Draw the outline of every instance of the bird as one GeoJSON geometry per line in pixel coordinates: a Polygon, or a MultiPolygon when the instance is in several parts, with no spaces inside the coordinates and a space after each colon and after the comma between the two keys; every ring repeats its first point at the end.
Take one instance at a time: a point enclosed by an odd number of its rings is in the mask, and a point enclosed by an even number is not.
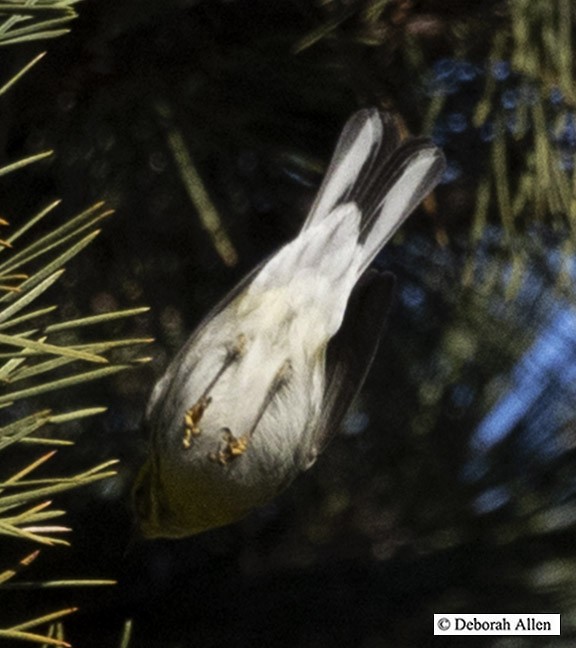
{"type": "Polygon", "coordinates": [[[143,421],[150,437],[147,457],[134,482],[132,497],[137,527],[144,538],[182,538],[236,522],[283,491],[298,475],[312,466],[338,428],[364,381],[380,342],[394,290],[395,276],[370,268],[375,257],[411,213],[441,180],[446,164],[441,150],[425,137],[402,139],[392,114],[367,107],[354,113],[344,126],[319,192],[298,235],[246,276],[197,327],[153,388],[143,421]]]}

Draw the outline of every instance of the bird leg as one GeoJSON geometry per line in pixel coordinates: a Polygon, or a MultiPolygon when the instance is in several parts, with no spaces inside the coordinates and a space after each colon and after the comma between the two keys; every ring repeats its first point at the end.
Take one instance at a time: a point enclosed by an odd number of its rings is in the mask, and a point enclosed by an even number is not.
{"type": "Polygon", "coordinates": [[[188,449],[192,446],[193,439],[201,434],[200,421],[205,411],[212,401],[212,398],[209,393],[228,368],[244,354],[246,347],[246,336],[243,334],[239,334],[233,346],[229,349],[224,362],[206,388],[203,393],[193,406],[186,410],[184,417],[184,434],[182,442],[184,449],[188,449]]]}
{"type": "Polygon", "coordinates": [[[248,448],[251,439],[266,410],[278,392],[289,380],[292,370],[292,365],[290,360],[285,360],[275,375],[255,418],[252,426],[247,432],[236,438],[229,428],[224,428],[224,447],[219,449],[216,453],[211,453],[208,458],[223,466],[229,463],[245,453],[248,448]]]}

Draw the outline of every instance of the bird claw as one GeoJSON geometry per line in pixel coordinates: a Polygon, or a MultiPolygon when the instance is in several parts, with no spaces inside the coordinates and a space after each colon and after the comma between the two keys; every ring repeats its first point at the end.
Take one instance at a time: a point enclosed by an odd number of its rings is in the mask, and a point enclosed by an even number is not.
{"type": "Polygon", "coordinates": [[[184,419],[184,436],[182,441],[184,449],[188,449],[191,447],[193,439],[201,435],[201,430],[199,424],[206,409],[212,401],[212,398],[204,395],[190,408],[185,412],[184,419]]]}
{"type": "Polygon", "coordinates": [[[249,442],[250,440],[248,435],[243,435],[239,437],[235,437],[227,427],[224,431],[224,439],[225,443],[224,447],[216,452],[209,455],[210,459],[223,467],[245,453],[248,448],[249,442]]]}

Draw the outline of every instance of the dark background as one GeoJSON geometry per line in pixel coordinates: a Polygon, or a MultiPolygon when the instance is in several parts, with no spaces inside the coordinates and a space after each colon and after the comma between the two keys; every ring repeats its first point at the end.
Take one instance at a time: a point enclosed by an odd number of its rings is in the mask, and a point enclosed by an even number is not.
{"type": "MultiPolygon", "coordinates": [[[[562,612],[562,638],[466,638],[466,645],[505,648],[570,644],[575,612],[574,369],[576,337],[571,291],[574,268],[573,206],[558,199],[553,178],[546,186],[539,165],[556,170],[570,186],[576,138],[568,75],[540,38],[543,25],[560,31],[565,2],[535,2],[521,15],[527,41],[518,33],[518,2],[303,1],[86,0],[69,36],[45,43],[49,55],[2,100],[0,110],[0,164],[52,147],[55,158],[22,171],[0,189],[2,215],[16,225],[56,196],[64,200],[56,218],[65,219],[101,198],[117,210],[98,240],[76,260],[50,296],[68,317],[147,303],[152,310],[126,326],[129,333],[157,338],[147,351],[154,359],[146,368],[51,397],[54,404],[108,405],[107,414],[83,424],[74,449],[60,453],[54,469],[62,473],[115,456],[124,461],[117,479],[59,498],[74,529],[72,549],[48,549],[27,573],[26,578],[117,578],[114,588],[2,594],[2,610],[12,622],[71,603],[82,609],[66,622],[67,635],[76,646],[115,646],[125,618],[134,619],[133,646],[405,647],[452,644],[448,638],[433,637],[432,613],[562,612]],[[356,406],[320,461],[279,499],[239,524],[182,541],[157,541],[128,547],[133,525],[126,498],[133,469],[146,447],[139,425],[149,391],[169,359],[212,305],[258,262],[298,232],[344,121],[358,107],[374,105],[394,111],[406,133],[432,135],[450,162],[442,184],[376,261],[398,275],[398,291],[385,340],[356,406]],[[183,185],[182,172],[169,143],[170,133],[181,137],[238,257],[235,263],[218,253],[183,185]]],[[[30,59],[41,47],[21,44],[2,53],[3,79],[30,59]]]]}

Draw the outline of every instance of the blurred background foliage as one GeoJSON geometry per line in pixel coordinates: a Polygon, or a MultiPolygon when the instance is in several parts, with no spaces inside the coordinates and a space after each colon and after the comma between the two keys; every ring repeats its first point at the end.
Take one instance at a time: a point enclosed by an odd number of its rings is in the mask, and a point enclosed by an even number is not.
{"type": "MultiPolygon", "coordinates": [[[[63,536],[70,528],[53,522],[66,514],[53,506],[53,496],[117,475],[110,468],[117,460],[109,460],[71,475],[56,475],[49,469],[58,450],[74,445],[73,436],[79,430],[78,422],[106,411],[103,407],[71,408],[74,387],[139,366],[147,359],[134,358],[133,348],[152,341],[148,338],[122,338],[118,321],[148,312],[146,307],[116,311],[107,309],[86,317],[70,318],[54,304],[46,305],[45,298],[64,273],[68,263],[99,235],[98,227],[112,213],[100,202],[61,223],[51,221],[61,201],[53,199],[0,239],[0,501],[0,535],[3,549],[0,560],[0,593],[5,594],[2,608],[22,615],[24,608],[10,603],[19,599],[16,591],[113,585],[114,580],[70,578],[32,581],[23,581],[20,577],[38,558],[41,550],[25,551],[30,543],[43,547],[70,546],[63,536]],[[107,324],[114,333],[109,339],[87,342],[86,329],[97,329],[97,336],[107,324]],[[68,390],[68,397],[55,402],[53,393],[68,390]]],[[[59,28],[75,17],[69,1],[50,0],[41,3],[16,1],[0,6],[0,45],[11,45],[61,36],[69,31],[59,28]]],[[[76,607],[63,607],[33,616],[3,625],[7,619],[0,620],[0,640],[30,642],[47,646],[69,646],[61,619],[76,611],[76,607]]],[[[0,182],[4,183],[23,169],[51,157],[54,151],[43,150],[0,165],[0,182]]],[[[1,99],[44,57],[41,53],[22,66],[0,86],[1,99]]],[[[126,623],[122,646],[129,640],[130,625],[126,623]]],[[[7,229],[11,223],[0,216],[0,227],[7,229]]],[[[48,599],[41,606],[51,605],[48,599]]]]}
{"type": "MultiPolygon", "coordinates": [[[[79,426],[76,452],[60,463],[123,459],[118,477],[66,497],[74,532],[74,547],[33,565],[38,579],[65,573],[118,579],[118,587],[78,593],[21,591],[11,598],[11,614],[79,603],[81,611],[66,621],[69,638],[83,646],[115,645],[125,618],[134,618],[133,646],[349,646],[369,648],[421,646],[430,643],[433,612],[561,612],[563,635],[548,642],[533,637],[468,639],[466,643],[504,648],[573,645],[576,622],[575,398],[576,318],[573,307],[576,122],[573,63],[575,10],[570,0],[418,0],[163,0],[98,0],[74,5],[79,14],[69,35],[50,43],[49,55],[0,102],[0,165],[51,148],[56,156],[20,170],[17,182],[2,185],[2,216],[15,223],[57,195],[76,212],[102,198],[118,211],[95,244],[86,249],[59,283],[58,300],[66,317],[77,318],[112,309],[151,304],[151,311],[137,316],[137,336],[155,336],[148,367],[74,390],[75,404],[106,403],[108,412],[79,426]],[[428,133],[446,152],[449,165],[442,184],[376,262],[399,275],[397,299],[385,341],[355,409],[318,464],[277,501],[237,525],[178,542],[153,542],[126,549],[131,526],[125,495],[133,464],[146,446],[138,427],[150,387],[202,315],[247,271],[299,230],[345,118],[366,104],[393,110],[406,133],[428,133]]],[[[2,70],[13,74],[37,52],[35,43],[23,43],[2,52],[2,70]]]]}

